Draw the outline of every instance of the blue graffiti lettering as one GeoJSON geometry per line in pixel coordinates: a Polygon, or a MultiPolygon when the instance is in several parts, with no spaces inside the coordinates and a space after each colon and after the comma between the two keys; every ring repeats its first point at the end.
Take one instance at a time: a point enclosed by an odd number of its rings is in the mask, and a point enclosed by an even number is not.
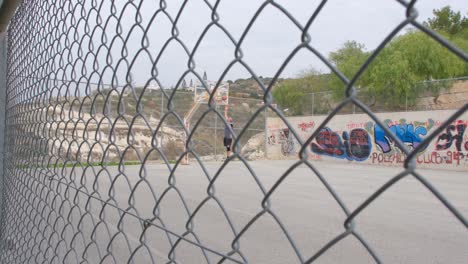
{"type": "MultiPolygon", "coordinates": [[[[401,141],[408,144],[414,148],[421,144],[424,139],[420,136],[424,136],[427,134],[427,130],[424,126],[419,126],[415,129],[414,125],[410,124],[401,124],[397,125],[393,125],[388,127],[391,132],[401,141]]],[[[374,133],[375,143],[381,148],[382,152],[386,153],[392,151],[391,143],[393,143],[393,140],[377,123],[374,127],[374,133]]],[[[427,146],[421,150],[422,152],[427,146]]]]}

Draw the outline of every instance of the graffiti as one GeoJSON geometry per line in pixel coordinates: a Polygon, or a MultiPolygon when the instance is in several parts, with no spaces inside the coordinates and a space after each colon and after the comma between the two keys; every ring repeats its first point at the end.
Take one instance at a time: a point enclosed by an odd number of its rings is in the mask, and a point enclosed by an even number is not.
{"type": "Polygon", "coordinates": [[[268,137],[267,141],[269,145],[275,145],[276,143],[276,137],[273,131],[272,134],[268,137]]]}
{"type": "Polygon", "coordinates": [[[298,124],[298,128],[299,128],[303,131],[307,131],[311,128],[314,128],[315,126],[315,122],[313,121],[309,121],[311,122],[303,122],[298,124]]]}
{"type": "Polygon", "coordinates": [[[424,163],[427,164],[441,164],[444,160],[440,154],[436,152],[431,152],[433,153],[426,153],[421,155],[417,157],[417,163],[420,164],[424,163]]]}
{"type": "Polygon", "coordinates": [[[322,156],[314,153],[310,153],[308,154],[309,160],[322,160],[322,156]]]}
{"type": "MultiPolygon", "coordinates": [[[[365,114],[343,115],[336,116],[333,120],[328,120],[327,127],[317,130],[318,125],[326,121],[326,116],[296,117],[290,117],[290,122],[300,138],[304,142],[309,139],[312,133],[317,133],[308,147],[308,160],[327,160],[334,159],[348,161],[402,167],[407,157],[403,150],[396,146],[396,141],[401,142],[409,151],[419,148],[414,158],[418,168],[468,169],[468,113],[464,113],[452,123],[445,127],[437,134],[432,133],[442,126],[446,116],[452,115],[454,111],[444,110],[436,110],[428,112],[388,113],[378,114],[378,118],[384,122],[377,124],[365,114]],[[430,135],[434,136],[433,140],[428,140],[430,135]]],[[[297,156],[298,151],[303,147],[293,135],[291,130],[285,129],[284,120],[278,118],[267,124],[268,130],[271,135],[267,140],[267,148],[270,148],[267,155],[280,158],[297,156]]]]}
{"type": "Polygon", "coordinates": [[[363,128],[366,126],[366,123],[364,122],[357,123],[353,122],[348,122],[350,123],[346,124],[346,128],[348,129],[363,128]]]}
{"type": "Polygon", "coordinates": [[[417,157],[417,163],[420,164],[453,164],[459,166],[468,164],[468,153],[466,153],[455,151],[447,151],[446,153],[438,152],[426,153],[421,155],[417,157]]]}
{"type": "Polygon", "coordinates": [[[282,143],[285,139],[285,131],[289,132],[287,128],[282,129],[274,129],[268,138],[268,144],[271,145],[277,145],[282,143]]]}
{"type": "Polygon", "coordinates": [[[370,156],[372,146],[370,137],[366,130],[360,128],[351,130],[349,134],[345,130],[342,134],[342,138],[337,132],[332,131],[330,128],[326,127],[319,132],[316,138],[316,144],[314,141],[311,145],[312,152],[317,154],[330,156],[343,159],[345,158],[349,160],[364,161],[370,156]]]}
{"type": "MultiPolygon", "coordinates": [[[[456,125],[451,125],[446,128],[446,133],[442,133],[438,138],[436,144],[436,150],[445,150],[449,149],[452,145],[454,142],[455,144],[454,145],[457,151],[462,151],[463,140],[463,136],[466,129],[466,124],[460,122],[456,125]],[[456,130],[456,134],[451,133],[456,130]]],[[[468,150],[468,140],[463,146],[465,150],[468,150]]]]}
{"type": "Polygon", "coordinates": [[[399,153],[399,152],[389,154],[383,153],[373,152],[372,155],[372,163],[385,164],[399,164],[404,163],[405,159],[405,155],[403,153],[399,153]]]}
{"type": "Polygon", "coordinates": [[[320,130],[316,138],[317,143],[312,143],[311,147],[313,152],[319,154],[323,154],[331,156],[338,157],[342,158],[345,155],[344,146],[340,137],[337,133],[332,131],[330,128],[327,127],[321,130],[320,130]]]}
{"type": "Polygon", "coordinates": [[[284,129],[283,131],[284,139],[281,146],[282,155],[287,156],[294,153],[294,141],[292,137],[291,133],[289,133],[289,129],[284,129]]]}
{"type": "Polygon", "coordinates": [[[285,156],[287,156],[295,153],[295,146],[294,139],[288,128],[283,128],[285,129],[280,129],[273,131],[271,135],[268,138],[268,144],[271,145],[281,145],[281,153],[285,156]]]}
{"type": "MultiPolygon", "coordinates": [[[[422,153],[417,156],[416,160],[418,164],[449,164],[459,166],[468,164],[468,153],[464,153],[455,151],[448,151],[445,153],[439,152],[430,152],[422,153]]],[[[373,152],[371,160],[373,164],[402,164],[405,162],[406,156],[404,153],[394,153],[390,154],[373,152]]]]}
{"type": "MultiPolygon", "coordinates": [[[[418,126],[416,127],[412,124],[401,123],[399,124],[390,124],[388,127],[391,132],[401,141],[415,148],[423,142],[424,138],[420,136],[425,136],[427,133],[427,128],[423,126],[418,126]]],[[[383,153],[389,153],[392,149],[393,140],[378,124],[374,124],[374,137],[375,143],[379,146],[383,153]]],[[[422,151],[428,146],[426,146],[420,150],[422,151]]]]}

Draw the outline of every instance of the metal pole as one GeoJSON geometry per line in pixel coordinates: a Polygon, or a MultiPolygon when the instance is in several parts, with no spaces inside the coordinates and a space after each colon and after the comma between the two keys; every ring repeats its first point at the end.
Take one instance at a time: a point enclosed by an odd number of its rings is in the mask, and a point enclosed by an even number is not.
{"type": "MultiPolygon", "coordinates": [[[[159,121],[160,123],[162,119],[164,114],[164,96],[162,90],[161,90],[162,88],[160,86],[161,102],[161,108],[159,121]]],[[[163,123],[161,126],[160,147],[160,150],[163,151],[163,134],[164,136],[163,129],[163,123]]]]}
{"type": "MultiPolygon", "coordinates": [[[[5,225],[3,217],[4,206],[3,202],[4,192],[4,179],[5,175],[4,162],[5,157],[4,156],[5,151],[4,144],[6,116],[5,112],[7,107],[6,104],[6,90],[7,60],[6,43],[7,37],[6,33],[0,33],[0,219],[1,225],[5,225]]],[[[3,235],[3,230],[0,230],[0,235],[3,235]]],[[[6,239],[4,237],[0,237],[0,240],[6,239]]]]}
{"type": "Polygon", "coordinates": [[[408,99],[407,101],[408,97],[407,99],[407,94],[405,91],[405,112],[407,112],[408,108],[408,99]]]}
{"type": "Polygon", "coordinates": [[[268,133],[267,125],[267,116],[268,108],[265,108],[264,113],[264,144],[264,156],[266,159],[268,158],[267,151],[268,133]]]}
{"type": "Polygon", "coordinates": [[[311,115],[314,115],[314,107],[315,97],[315,93],[312,93],[312,108],[311,115]]]}
{"type": "MultiPolygon", "coordinates": [[[[215,133],[214,133],[215,135],[214,140],[215,144],[214,148],[215,147],[214,153],[216,162],[217,160],[217,144],[218,140],[217,135],[217,121],[218,117],[219,116],[215,115],[215,133]]],[[[218,111],[218,107],[216,104],[215,109],[217,113],[218,111]]]]}

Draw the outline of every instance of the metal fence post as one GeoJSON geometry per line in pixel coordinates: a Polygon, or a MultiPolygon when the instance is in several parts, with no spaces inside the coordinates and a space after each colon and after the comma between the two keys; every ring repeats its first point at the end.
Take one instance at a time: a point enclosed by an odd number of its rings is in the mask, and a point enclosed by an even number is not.
{"type": "Polygon", "coordinates": [[[312,93],[312,104],[311,115],[314,115],[314,107],[315,97],[315,93],[312,93]]]}
{"type": "Polygon", "coordinates": [[[264,113],[264,156],[266,159],[268,158],[267,151],[268,136],[267,131],[268,130],[267,123],[267,116],[268,108],[265,108],[264,113]]]}
{"type": "MultiPolygon", "coordinates": [[[[214,152],[215,157],[214,155],[214,157],[217,162],[217,140],[218,142],[217,137],[217,121],[218,117],[219,116],[215,115],[215,135],[214,146],[215,144],[214,149],[215,147],[214,152]]],[[[216,112],[218,111],[218,107],[216,104],[215,108],[216,112]]]]}
{"type": "MultiPolygon", "coordinates": [[[[161,112],[160,114],[159,121],[161,121],[164,115],[164,95],[162,91],[162,88],[160,88],[161,100],[161,112]]],[[[163,138],[164,134],[163,125],[165,124],[161,124],[161,130],[160,143],[160,147],[161,151],[164,151],[163,146],[163,138]]]]}
{"type": "Polygon", "coordinates": [[[405,93],[405,112],[409,111],[408,110],[408,99],[406,91],[405,93]]]}
{"type": "MultiPolygon", "coordinates": [[[[3,226],[3,212],[4,208],[3,204],[4,190],[4,145],[5,127],[6,95],[6,75],[7,67],[6,44],[7,34],[3,32],[4,33],[0,33],[0,220],[3,226]]],[[[0,230],[0,241],[3,241],[3,230],[0,230]]],[[[2,248],[0,246],[0,251],[2,248]]]]}

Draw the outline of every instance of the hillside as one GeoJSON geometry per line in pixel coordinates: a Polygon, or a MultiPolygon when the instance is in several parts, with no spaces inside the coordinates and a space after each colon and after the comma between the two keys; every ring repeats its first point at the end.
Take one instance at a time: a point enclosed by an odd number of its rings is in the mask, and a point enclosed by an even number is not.
{"type": "MultiPolygon", "coordinates": [[[[155,151],[150,152],[152,144],[158,146],[168,160],[176,160],[184,150],[185,137],[182,126],[184,115],[189,111],[193,104],[193,92],[183,91],[177,91],[169,107],[167,99],[160,90],[136,88],[133,93],[116,90],[104,90],[100,93],[96,92],[92,95],[93,101],[85,98],[75,98],[80,100],[81,108],[72,106],[66,102],[74,101],[69,97],[61,102],[60,98],[56,98],[58,104],[52,109],[44,110],[49,117],[49,125],[56,127],[71,143],[76,136],[86,135],[88,144],[93,144],[98,137],[103,145],[111,144],[115,145],[107,150],[100,147],[79,147],[71,144],[69,154],[65,151],[69,148],[58,141],[48,147],[47,151],[62,152],[72,160],[80,160],[92,153],[90,162],[99,162],[105,156],[111,161],[119,161],[119,153],[125,150],[131,141],[133,148],[125,154],[125,161],[143,160],[147,154],[150,160],[160,160],[161,156],[155,151]],[[65,121],[63,113],[69,113],[70,119],[65,121]]],[[[207,105],[202,105],[195,113],[191,121],[191,131],[199,123],[192,138],[193,149],[199,156],[212,158],[216,155],[224,155],[224,148],[222,142],[224,127],[222,119],[209,109],[207,105]]],[[[234,130],[238,136],[262,104],[262,91],[257,83],[252,79],[240,79],[232,82],[229,103],[229,116],[234,119],[234,130]]],[[[468,101],[468,81],[444,82],[447,87],[440,90],[439,94],[435,95],[430,92],[425,92],[409,110],[454,109],[459,108],[468,101]]],[[[251,123],[240,139],[239,150],[247,145],[247,149],[256,149],[263,141],[260,135],[264,131],[265,121],[265,115],[274,116],[273,111],[262,111],[251,123]]],[[[302,100],[315,99],[314,106],[315,114],[325,114],[333,109],[336,103],[330,93],[320,93],[302,98],[302,100]]],[[[372,105],[372,111],[393,111],[381,105],[372,105]]],[[[305,114],[311,114],[311,101],[304,104],[309,109],[304,109],[305,114]]],[[[360,110],[349,107],[341,112],[353,111],[358,112],[360,110]]],[[[224,107],[218,106],[218,113],[223,115],[224,107]]],[[[174,90],[164,90],[168,97],[174,90]]],[[[271,78],[264,79],[266,86],[270,82],[271,78]]]]}
{"type": "MultiPolygon", "coordinates": [[[[234,81],[228,81],[230,84],[230,96],[254,99],[262,99],[264,93],[260,86],[255,79],[251,78],[246,79],[238,79],[234,81]]],[[[273,79],[268,77],[264,78],[263,77],[259,77],[263,83],[266,88],[270,84],[273,79]]],[[[280,79],[277,81],[282,81],[285,79],[280,79]]]]}

